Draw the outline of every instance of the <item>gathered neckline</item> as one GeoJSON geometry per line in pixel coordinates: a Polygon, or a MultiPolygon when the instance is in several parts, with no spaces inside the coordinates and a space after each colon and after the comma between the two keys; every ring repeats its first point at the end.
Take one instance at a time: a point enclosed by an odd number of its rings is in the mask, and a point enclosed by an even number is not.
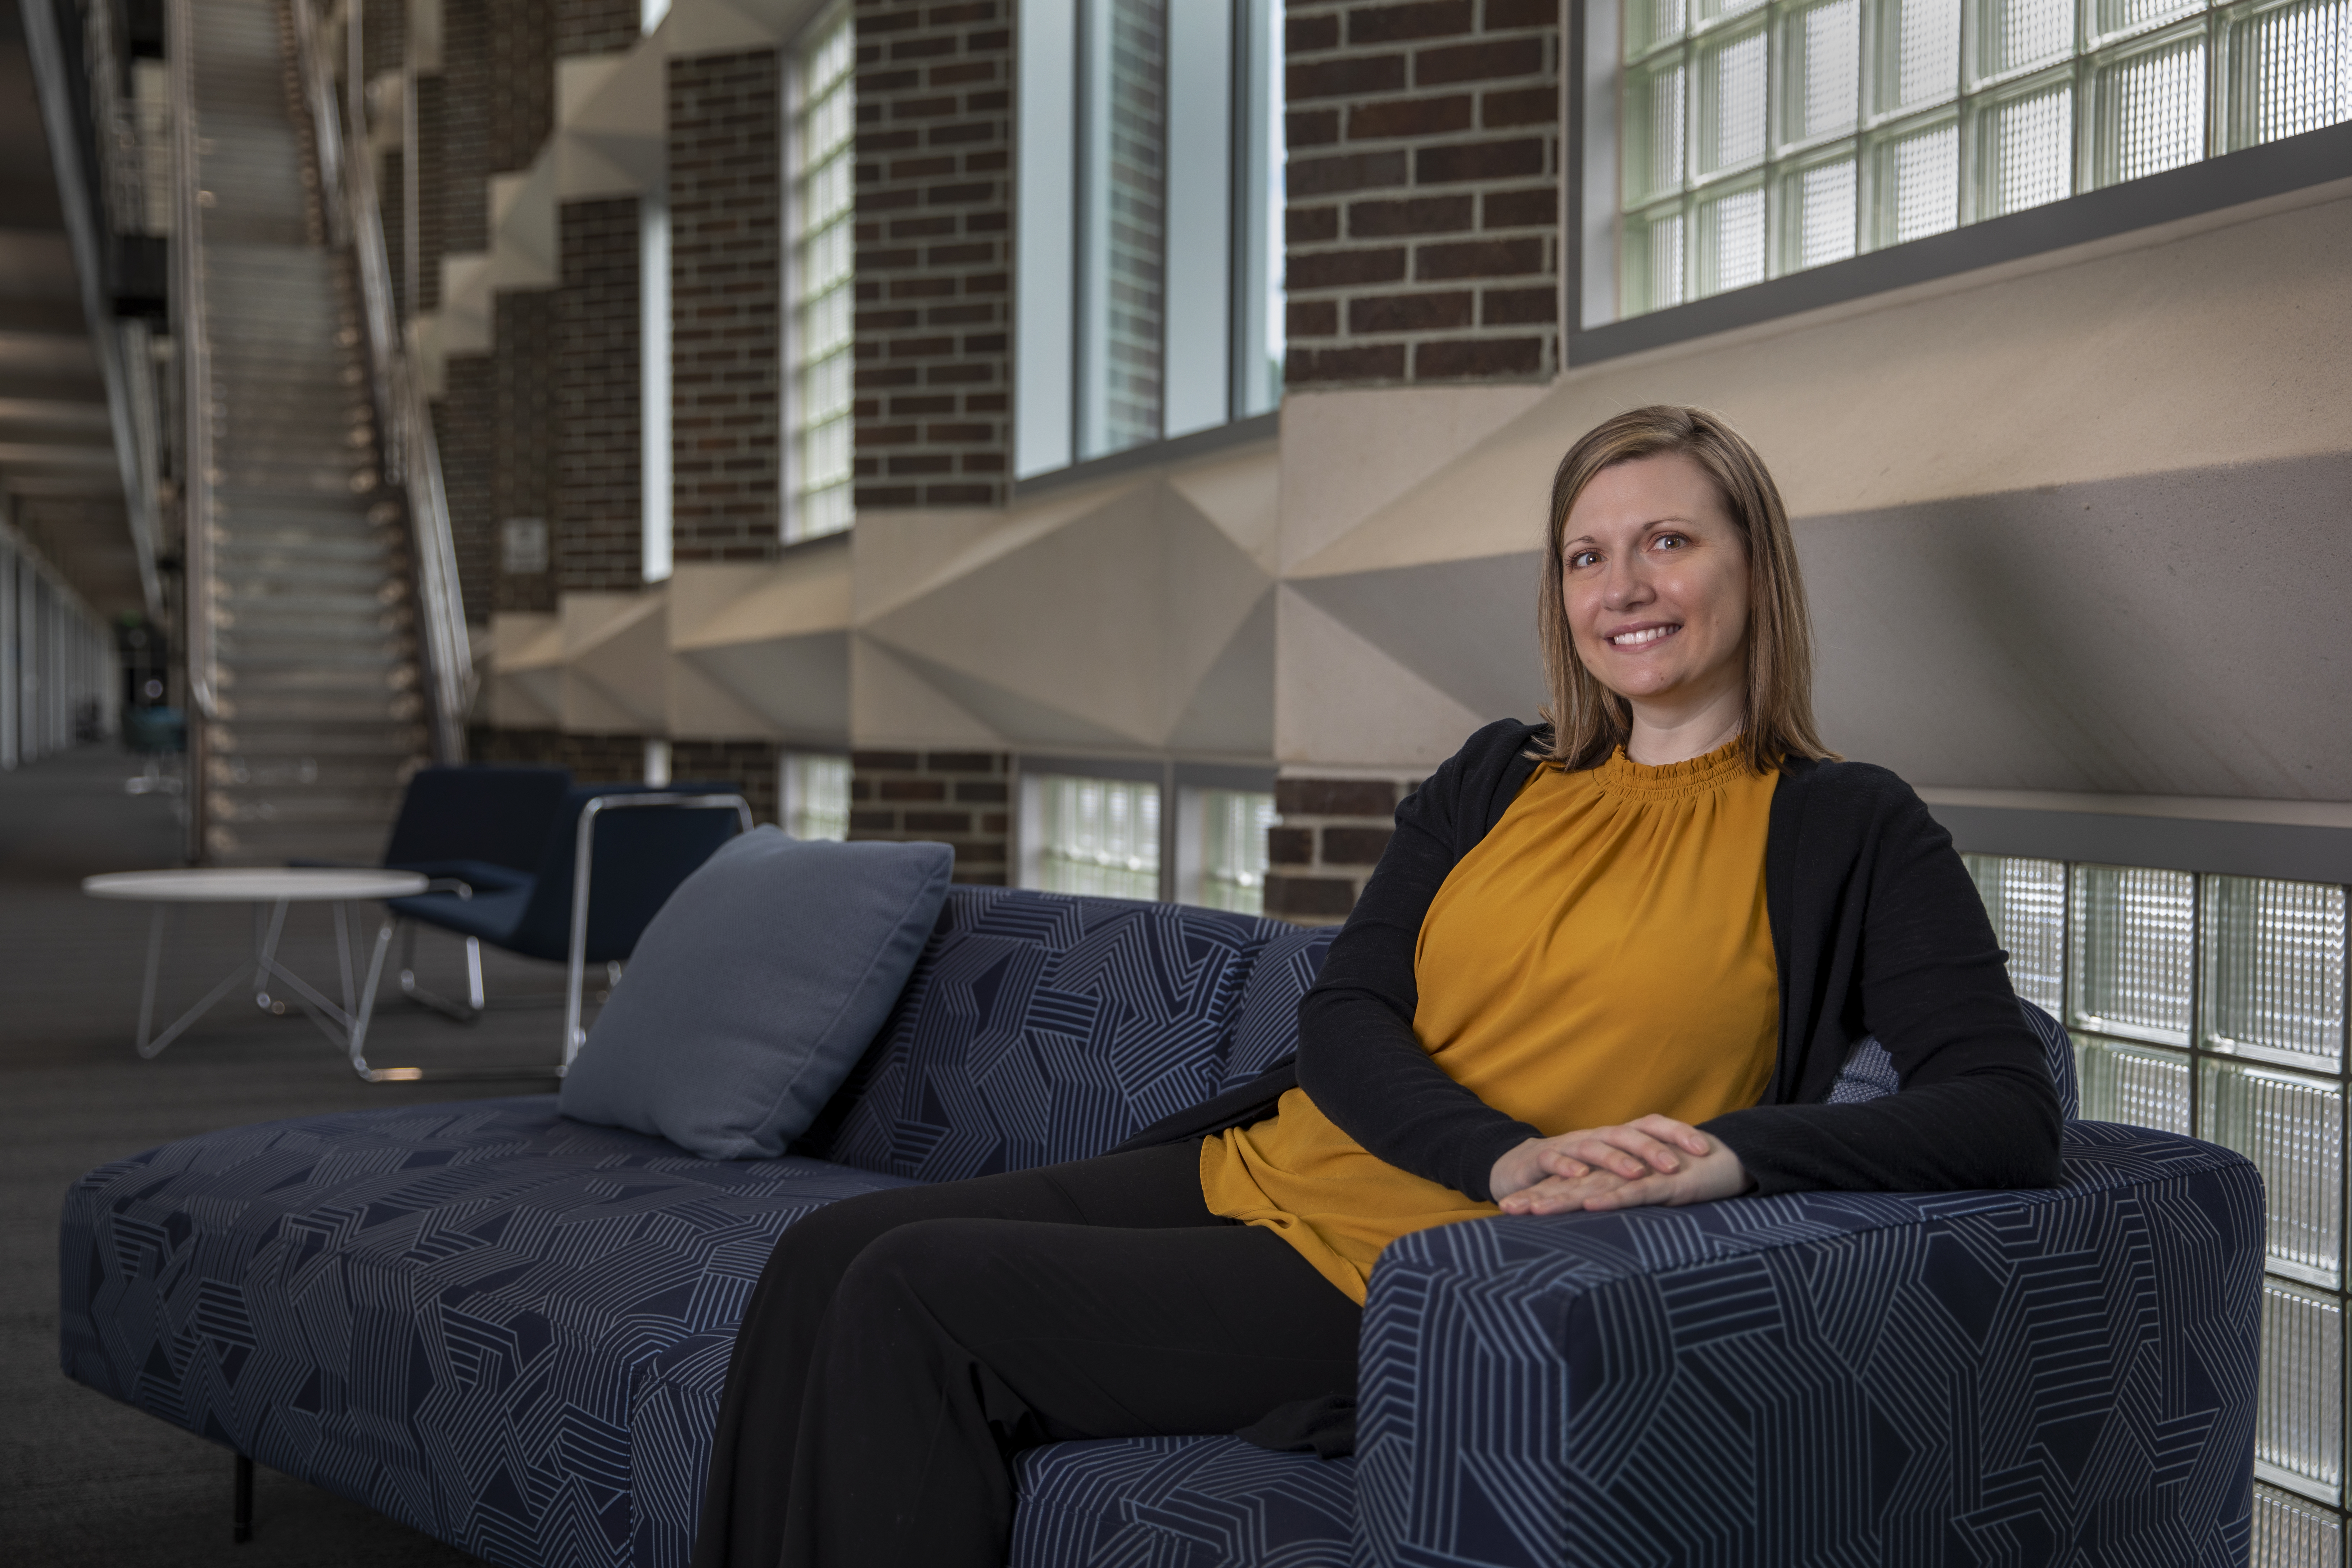
{"type": "Polygon", "coordinates": [[[1692,796],[1719,789],[1749,776],[1742,752],[1742,737],[1735,737],[1722,746],[1700,757],[1665,765],[1644,765],[1629,758],[1622,744],[1593,771],[1598,787],[1606,792],[1628,798],[1663,800],[1692,796]]]}

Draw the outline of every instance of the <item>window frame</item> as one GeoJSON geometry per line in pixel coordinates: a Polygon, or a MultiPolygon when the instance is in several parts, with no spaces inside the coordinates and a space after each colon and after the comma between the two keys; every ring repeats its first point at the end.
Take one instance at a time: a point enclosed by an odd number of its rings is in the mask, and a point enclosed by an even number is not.
{"type": "Polygon", "coordinates": [[[1186,903],[1188,874],[1196,892],[1202,852],[1197,831],[1199,797],[1211,790],[1272,794],[1277,770],[1273,766],[1191,761],[1169,757],[1107,757],[1096,755],[1025,752],[1013,756],[1010,771],[1012,842],[1007,849],[1012,885],[1021,888],[1038,888],[1035,870],[1042,849],[1042,779],[1087,779],[1154,786],[1160,792],[1160,834],[1157,903],[1186,903]]]}
{"type": "MultiPolygon", "coordinates": [[[[1225,0],[1231,24],[1225,45],[1223,276],[1223,419],[1169,433],[1173,359],[1166,350],[1179,313],[1168,277],[1175,247],[1162,240],[1160,437],[1087,457],[1087,217],[1088,105],[1097,91],[1083,78],[1094,0],[1057,0],[1070,14],[1024,21],[1014,114],[1016,204],[1038,197],[1055,205],[1051,218],[1016,209],[1012,498],[1060,484],[1156,465],[1202,451],[1271,434],[1282,393],[1278,382],[1266,390],[1267,406],[1255,407],[1251,369],[1281,314],[1253,267],[1261,254],[1271,263],[1281,236],[1257,163],[1282,134],[1281,109],[1266,99],[1280,87],[1273,30],[1281,25],[1280,0],[1225,0]],[[1032,46],[1051,32],[1055,60],[1068,53],[1066,73],[1029,58],[1032,46]],[[1059,89],[1051,106],[1039,110],[1016,100],[1049,81],[1059,89]],[[1024,251],[1041,248],[1053,252],[1040,266],[1021,259],[1024,251]],[[1041,447],[1060,459],[1024,468],[1041,447]],[[1066,308],[1043,311],[1039,302],[1066,298],[1066,308]]],[[[1180,183],[1173,128],[1166,129],[1171,150],[1162,172],[1163,228],[1173,224],[1177,189],[1209,177],[1204,168],[1189,168],[1180,183]]],[[[1162,83],[1171,82],[1177,68],[1176,15],[1192,0],[1168,0],[1162,83]]]]}
{"type": "Polygon", "coordinates": [[[1589,172],[1595,156],[1616,158],[1618,84],[1623,72],[1613,49],[1594,57],[1591,6],[1621,7],[1623,0],[1570,0],[1563,52],[1569,155],[1564,172],[1564,366],[1597,363],[2283,195],[2352,177],[2352,120],[2074,195],[1633,317],[1586,326],[1587,278],[1596,255],[1608,259],[1612,289],[1618,234],[1613,175],[1598,202],[1589,172]]]}

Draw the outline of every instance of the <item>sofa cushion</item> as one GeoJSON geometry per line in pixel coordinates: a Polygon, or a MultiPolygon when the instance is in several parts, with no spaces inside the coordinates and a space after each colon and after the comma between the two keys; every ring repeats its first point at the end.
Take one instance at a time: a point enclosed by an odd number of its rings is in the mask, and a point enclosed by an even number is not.
{"type": "Polygon", "coordinates": [[[1297,1053],[1299,1004],[1318,976],[1339,926],[1286,930],[1265,946],[1253,967],[1240,1003],[1234,1041],[1219,1087],[1221,1092],[1265,1072],[1297,1053]]]}
{"type": "Polygon", "coordinates": [[[1059,1443],[1027,1451],[1018,1462],[1019,1499],[1007,1568],[1349,1568],[1355,1507],[1355,1461],[1267,1452],[1228,1436],[1059,1443]]]}
{"type": "Polygon", "coordinates": [[[653,1137],[565,1120],[545,1095],[369,1111],[244,1127],[182,1141],[90,1171],[67,1195],[60,1243],[63,1370],[104,1393],[495,1563],[544,1568],[666,1568],[685,1563],[733,1333],[777,1237],[798,1218],[840,1197],[906,1183],[804,1158],[706,1163],[653,1137]]]}
{"type": "Polygon", "coordinates": [[[954,860],[947,844],[796,841],[771,825],[730,840],[681,883],[639,937],[634,958],[566,1074],[560,1099],[566,1116],[660,1136],[709,1159],[772,1158],[807,1129],[877,1036],[937,923],[954,860]]]}
{"type": "Polygon", "coordinates": [[[1108,1150],[1147,1124],[1215,1094],[1233,1045],[1239,997],[1260,949],[1294,928],[1281,923],[1193,906],[957,886],[890,1023],[801,1151],[851,1165],[925,1180],[954,1179],[1089,1156],[1108,1150]]]}

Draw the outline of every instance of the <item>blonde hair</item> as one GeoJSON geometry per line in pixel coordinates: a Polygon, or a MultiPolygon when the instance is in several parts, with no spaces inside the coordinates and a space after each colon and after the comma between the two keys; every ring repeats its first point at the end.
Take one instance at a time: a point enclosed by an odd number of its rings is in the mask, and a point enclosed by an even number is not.
{"type": "Polygon", "coordinates": [[[1549,700],[1541,716],[1554,727],[1551,747],[1541,758],[1574,770],[1597,766],[1630,737],[1631,708],[1590,673],[1576,652],[1563,601],[1562,540],[1568,517],[1581,492],[1601,471],[1621,463],[1669,453],[1689,456],[1711,477],[1740,536],[1748,568],[1749,602],[1742,756],[1749,768],[1759,773],[1790,758],[1832,758],[1818,737],[1811,703],[1812,653],[1810,612],[1782,499],[1763,461],[1746,440],[1717,416],[1696,408],[1657,404],[1621,413],[1587,433],[1566,454],[1555,475],[1538,608],[1538,626],[1549,700]]]}

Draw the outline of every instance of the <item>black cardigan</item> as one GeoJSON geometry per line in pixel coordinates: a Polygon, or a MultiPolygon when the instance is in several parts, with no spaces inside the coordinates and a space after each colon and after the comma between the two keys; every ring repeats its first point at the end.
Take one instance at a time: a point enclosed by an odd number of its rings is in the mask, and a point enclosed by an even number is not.
{"type": "MultiPolygon", "coordinates": [[[[1737,1154],[1762,1194],[1804,1189],[1933,1190],[2053,1186],[2060,1180],[2060,1110],[2039,1043],[2024,1022],[1982,904],[1946,832],[1896,775],[1868,764],[1796,761],[1783,766],[1770,808],[1766,860],[1767,908],[1778,967],[1780,1013],[1776,1062],[1760,1103],[1704,1124],[1737,1154]],[[1892,1054],[1900,1092],[1856,1104],[1824,1104],[1853,1041],[1874,1033],[1892,1054]]],[[[1414,955],[1423,919],[1445,876],[1501,818],[1532,770],[1539,727],[1507,719],[1484,727],[1397,809],[1395,834],[1300,1009],[1300,1048],[1293,1061],[1139,1134],[1127,1147],[1169,1143],[1262,1120],[1286,1088],[1301,1085],[1331,1121],[1380,1159],[1482,1200],[1495,1160],[1526,1139],[1549,1134],[1497,1112],[1446,1074],[1414,1037],[1414,955]]]]}

